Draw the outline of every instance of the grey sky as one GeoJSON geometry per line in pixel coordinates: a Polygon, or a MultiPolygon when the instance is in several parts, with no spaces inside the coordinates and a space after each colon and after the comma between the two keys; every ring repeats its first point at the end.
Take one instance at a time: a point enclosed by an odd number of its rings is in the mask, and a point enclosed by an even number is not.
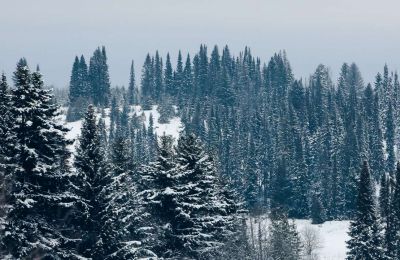
{"type": "Polygon", "coordinates": [[[261,57],[265,63],[273,53],[282,49],[286,50],[296,77],[305,77],[312,73],[319,63],[327,64],[331,69],[333,77],[337,76],[338,69],[344,61],[357,63],[366,81],[371,81],[376,73],[382,70],[385,61],[393,70],[400,69],[400,1],[395,0],[227,0],[72,0],[0,0],[0,69],[11,75],[17,61],[22,56],[26,57],[32,67],[39,62],[47,84],[67,86],[74,56],[82,54],[88,59],[98,45],[106,45],[109,61],[112,85],[126,85],[128,80],[130,61],[135,59],[135,70],[140,71],[146,52],[154,53],[157,48],[164,57],[168,50],[174,58],[180,48],[184,54],[196,52],[201,43],[207,44],[210,50],[215,43],[221,46],[228,44],[235,55],[247,46],[251,47],[253,54],[261,57]]]}

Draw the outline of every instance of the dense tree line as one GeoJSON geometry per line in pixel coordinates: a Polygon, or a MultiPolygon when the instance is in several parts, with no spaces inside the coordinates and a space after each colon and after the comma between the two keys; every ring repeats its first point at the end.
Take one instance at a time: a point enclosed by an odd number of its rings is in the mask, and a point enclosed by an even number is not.
{"type": "Polygon", "coordinates": [[[67,120],[74,121],[82,118],[88,105],[92,103],[97,106],[104,107],[109,106],[110,90],[111,86],[109,76],[106,51],[104,46],[101,48],[97,48],[90,59],[89,66],[87,64],[83,55],[79,58],[76,56],[73,64],[69,87],[69,107],[67,116],[67,120]]]}
{"type": "Polygon", "coordinates": [[[308,80],[295,80],[285,52],[275,54],[266,65],[247,48],[235,58],[226,46],[220,55],[218,47],[214,47],[209,58],[205,45],[192,58],[187,54],[185,61],[179,51],[175,69],[168,54],[164,63],[158,52],[153,56],[147,54],[142,70],[140,85],[136,83],[133,61],[131,65],[128,88],[110,88],[106,53],[104,47],[95,51],[88,67],[83,56],[75,59],[70,80],[68,120],[82,119],[82,129],[76,145],[76,151],[71,155],[67,131],[60,122],[60,111],[50,90],[45,89],[39,69],[31,72],[25,59],[19,60],[10,88],[4,75],[0,82],[0,150],[0,210],[1,256],[13,258],[77,259],[81,258],[108,259],[164,258],[169,259],[298,259],[304,256],[303,247],[295,226],[287,218],[311,218],[316,225],[328,220],[351,219],[348,259],[398,259],[400,243],[400,167],[396,168],[396,156],[399,139],[400,87],[397,74],[384,67],[383,73],[377,75],[374,85],[364,83],[356,64],[343,64],[339,79],[334,83],[326,66],[320,64],[308,80]],[[145,111],[157,106],[159,123],[168,123],[172,117],[179,116],[185,127],[178,140],[156,134],[153,115],[139,114],[137,104],[145,111]],[[266,238],[259,232],[259,246],[249,243],[247,212],[252,216],[268,213],[271,220],[266,238]],[[379,182],[379,198],[374,197],[379,182]]]}
{"type": "Polygon", "coordinates": [[[248,47],[236,58],[226,46],[221,55],[218,46],[214,47],[209,58],[206,46],[202,45],[192,60],[188,54],[184,65],[179,51],[175,70],[171,68],[169,54],[166,60],[165,69],[158,53],[153,57],[148,54],[143,66],[141,82],[141,102],[145,107],[152,103],[167,108],[171,103],[177,105],[186,129],[197,134],[206,143],[207,149],[218,157],[220,171],[244,200],[248,209],[254,212],[266,212],[278,205],[287,209],[290,217],[303,218],[314,216],[317,222],[334,219],[346,219],[354,217],[356,201],[355,195],[358,183],[358,172],[363,160],[369,161],[374,180],[378,180],[385,174],[394,174],[399,135],[398,123],[400,86],[397,73],[390,73],[386,65],[383,74],[377,74],[374,86],[364,83],[357,65],[344,63],[336,84],[332,79],[326,66],[320,64],[308,80],[295,80],[285,52],[275,54],[267,64],[262,64],[259,58],[253,57],[248,47]]]}

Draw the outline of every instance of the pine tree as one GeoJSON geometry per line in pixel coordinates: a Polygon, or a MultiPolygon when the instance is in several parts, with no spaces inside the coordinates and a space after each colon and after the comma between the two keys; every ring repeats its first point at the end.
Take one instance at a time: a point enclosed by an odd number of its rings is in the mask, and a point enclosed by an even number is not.
{"type": "Polygon", "coordinates": [[[175,85],[174,84],[173,75],[173,71],[169,53],[167,55],[164,74],[165,89],[165,93],[171,96],[171,97],[175,97],[177,93],[177,90],[175,85]]]}
{"type": "Polygon", "coordinates": [[[368,165],[366,161],[364,161],[358,186],[357,207],[355,218],[350,225],[350,232],[349,230],[350,239],[347,243],[348,248],[347,259],[364,259],[384,259],[384,251],[382,247],[382,236],[381,238],[375,204],[373,196],[373,185],[370,174],[368,165]]]}
{"type": "Polygon", "coordinates": [[[76,231],[71,229],[68,216],[74,212],[75,195],[68,190],[71,190],[69,176],[62,164],[69,155],[66,149],[68,142],[65,138],[67,130],[55,120],[59,116],[58,107],[53,103],[51,91],[43,89],[42,75],[38,71],[31,73],[25,59],[21,59],[18,63],[14,76],[15,87],[12,91],[12,102],[11,113],[14,120],[12,130],[15,134],[11,162],[13,166],[7,180],[10,191],[7,195],[7,203],[11,206],[7,217],[4,236],[2,238],[5,252],[15,258],[71,258],[74,254],[74,250],[72,237],[76,231]]]}
{"type": "Polygon", "coordinates": [[[272,218],[269,228],[268,253],[272,259],[276,259],[295,260],[300,259],[301,249],[301,243],[299,235],[296,230],[296,227],[294,223],[289,223],[286,213],[279,213],[272,218]]]}
{"type": "Polygon", "coordinates": [[[0,118],[0,179],[0,234],[3,234],[3,230],[5,222],[5,218],[9,208],[6,198],[7,187],[6,182],[8,178],[7,173],[9,169],[13,165],[10,165],[10,158],[12,155],[12,148],[13,140],[14,136],[11,130],[12,126],[12,120],[10,108],[12,107],[10,91],[8,86],[6,77],[3,72],[1,77],[0,86],[0,114],[2,115],[0,118]]]}
{"type": "Polygon", "coordinates": [[[152,105],[153,105],[154,93],[154,74],[152,62],[150,55],[151,54],[147,54],[142,70],[141,83],[141,103],[144,110],[150,110],[152,105]]]}
{"type": "Polygon", "coordinates": [[[82,233],[82,240],[78,248],[78,250],[82,256],[97,259],[103,259],[118,250],[115,230],[107,230],[107,223],[110,217],[107,210],[109,203],[108,187],[112,182],[109,166],[106,161],[104,152],[100,143],[100,135],[98,127],[96,123],[96,117],[94,107],[90,105],[86,113],[80,136],[74,163],[78,173],[79,178],[76,184],[83,203],[84,203],[80,218],[80,226],[82,233]]]}
{"type": "Polygon", "coordinates": [[[132,60],[130,71],[129,83],[128,92],[128,104],[131,105],[137,104],[137,94],[138,96],[137,90],[135,84],[135,76],[134,67],[134,63],[132,60]]]}
{"type": "Polygon", "coordinates": [[[130,162],[128,147],[128,143],[123,130],[121,124],[117,124],[116,135],[111,150],[111,172],[112,182],[106,187],[104,187],[108,202],[108,205],[105,212],[107,216],[104,233],[109,234],[114,234],[112,242],[116,247],[109,247],[107,251],[113,253],[107,258],[114,259],[127,259],[132,258],[134,259],[148,257],[155,257],[154,253],[148,249],[150,242],[155,243],[152,239],[153,235],[153,229],[146,225],[150,224],[138,193],[137,187],[130,162]]]}
{"type": "Polygon", "coordinates": [[[89,71],[89,76],[90,84],[92,92],[92,99],[95,105],[106,107],[109,105],[110,89],[110,82],[105,48],[104,46],[101,48],[97,48],[93,54],[90,60],[89,71]]]}
{"type": "Polygon", "coordinates": [[[400,165],[398,162],[396,171],[394,184],[392,188],[393,192],[392,198],[390,204],[390,208],[388,216],[388,227],[386,231],[387,248],[388,256],[394,259],[399,259],[400,257],[400,198],[400,165]]]}
{"type": "Polygon", "coordinates": [[[69,105],[67,113],[67,121],[73,121],[81,119],[84,114],[86,108],[91,98],[91,91],[90,84],[88,76],[88,69],[83,54],[81,58],[75,57],[75,62],[74,60],[71,76],[69,90],[69,105]]]}
{"type": "Polygon", "coordinates": [[[395,170],[395,153],[394,149],[395,143],[395,124],[394,126],[395,120],[394,122],[393,107],[391,103],[388,106],[388,111],[386,121],[386,131],[385,135],[386,139],[386,151],[388,155],[386,162],[386,171],[391,174],[393,174],[395,170]]]}
{"type": "Polygon", "coordinates": [[[314,194],[312,198],[311,205],[310,213],[312,221],[312,224],[322,224],[325,222],[326,218],[326,214],[325,209],[321,200],[320,195],[321,194],[314,194]]]}
{"type": "Polygon", "coordinates": [[[164,255],[167,256],[173,254],[176,246],[171,234],[170,225],[174,221],[175,215],[176,200],[175,199],[176,193],[171,192],[176,184],[176,176],[175,169],[176,165],[173,159],[174,154],[172,149],[173,141],[170,136],[161,136],[158,148],[158,156],[155,162],[151,163],[147,166],[143,166],[140,173],[141,181],[141,191],[144,195],[143,197],[147,210],[150,214],[155,227],[155,232],[159,234],[152,247],[155,252],[160,256],[164,255]]]}
{"type": "Polygon", "coordinates": [[[177,187],[175,188],[178,193],[183,195],[178,198],[177,216],[176,223],[178,225],[175,234],[181,246],[181,253],[187,257],[210,257],[215,254],[217,249],[236,232],[236,224],[235,219],[236,205],[227,195],[221,187],[218,178],[215,167],[211,159],[205,152],[201,141],[192,134],[187,136],[182,136],[178,141],[176,159],[179,171],[178,174],[180,180],[177,187]],[[208,234],[206,237],[201,234],[208,234]]]}

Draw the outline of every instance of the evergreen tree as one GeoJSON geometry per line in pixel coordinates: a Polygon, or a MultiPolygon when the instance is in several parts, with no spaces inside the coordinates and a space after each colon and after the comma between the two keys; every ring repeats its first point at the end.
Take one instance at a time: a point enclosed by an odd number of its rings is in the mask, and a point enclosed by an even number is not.
{"type": "Polygon", "coordinates": [[[137,104],[137,94],[138,96],[137,90],[135,84],[135,76],[134,67],[134,63],[132,60],[130,71],[129,83],[128,92],[128,104],[131,105],[137,104]]]}
{"type": "Polygon", "coordinates": [[[73,121],[81,119],[84,114],[86,108],[91,98],[91,91],[90,84],[88,76],[88,69],[83,54],[81,58],[75,57],[75,62],[74,60],[71,76],[69,90],[69,105],[67,113],[67,121],[73,121]]]}
{"type": "Polygon", "coordinates": [[[173,75],[173,71],[169,53],[168,52],[166,60],[164,76],[165,88],[165,93],[171,96],[171,97],[175,97],[177,93],[177,90],[175,85],[174,84],[173,75]]]}
{"type": "Polygon", "coordinates": [[[388,256],[394,259],[398,259],[400,256],[400,197],[400,165],[398,162],[396,171],[394,184],[392,188],[393,192],[392,198],[390,204],[390,208],[388,216],[388,226],[386,232],[387,248],[388,256]]]}
{"type": "Polygon", "coordinates": [[[65,162],[69,155],[65,148],[68,142],[65,138],[67,130],[55,120],[59,116],[58,108],[52,101],[51,91],[43,89],[42,75],[38,71],[31,73],[25,59],[21,59],[18,63],[14,76],[15,87],[12,91],[12,102],[11,113],[14,120],[12,130],[15,134],[11,162],[13,166],[8,176],[7,185],[9,189],[6,197],[7,203],[10,207],[6,220],[5,233],[1,236],[5,252],[11,257],[18,258],[46,258],[50,259],[59,258],[72,258],[75,254],[73,246],[74,242],[73,237],[76,232],[69,224],[69,214],[73,215],[76,196],[70,192],[69,179],[69,173],[65,172],[61,162],[65,162]]]}
{"type": "Polygon", "coordinates": [[[142,70],[141,81],[141,98],[142,96],[141,102],[143,109],[147,110],[151,109],[151,105],[153,104],[152,98],[154,98],[154,76],[152,63],[151,59],[150,54],[147,54],[142,70]]]}
{"type": "Polygon", "coordinates": [[[296,230],[295,224],[288,221],[286,213],[280,213],[271,218],[271,223],[269,227],[269,233],[268,248],[271,259],[279,259],[296,260],[301,258],[301,243],[299,235],[296,230]]]}
{"type": "Polygon", "coordinates": [[[347,243],[348,248],[347,259],[384,259],[385,254],[382,245],[382,236],[381,238],[375,204],[373,196],[373,183],[370,174],[368,165],[366,161],[364,161],[358,186],[357,207],[355,218],[350,225],[350,232],[349,230],[350,239],[347,243]]]}
{"type": "Polygon", "coordinates": [[[93,55],[90,60],[89,71],[89,76],[90,84],[92,92],[92,99],[95,105],[106,107],[109,105],[110,89],[110,82],[105,47],[103,46],[102,48],[98,48],[94,51],[93,55]]]}
{"type": "Polygon", "coordinates": [[[78,188],[80,196],[84,205],[80,218],[80,226],[82,233],[82,240],[78,248],[81,255],[85,257],[89,257],[93,259],[103,259],[118,250],[118,242],[115,230],[107,230],[107,224],[110,217],[107,210],[110,198],[109,199],[108,187],[112,182],[109,166],[106,161],[104,152],[100,143],[100,135],[98,127],[96,123],[96,116],[94,107],[90,105],[86,113],[80,136],[74,163],[78,173],[79,178],[76,184],[78,188]]]}
{"type": "Polygon", "coordinates": [[[13,167],[10,164],[10,158],[12,155],[12,145],[14,136],[11,130],[12,126],[12,120],[10,108],[12,107],[10,91],[8,86],[6,77],[3,72],[1,77],[0,84],[0,114],[2,115],[0,118],[0,179],[0,234],[2,234],[5,222],[5,218],[9,208],[6,198],[6,193],[8,189],[6,183],[9,167],[13,167]]]}
{"type": "Polygon", "coordinates": [[[314,194],[312,198],[311,207],[310,213],[311,213],[312,224],[322,224],[325,222],[326,218],[326,213],[322,202],[319,194],[314,194]]]}
{"type": "Polygon", "coordinates": [[[394,149],[395,143],[394,137],[395,139],[395,124],[394,126],[395,120],[394,122],[393,107],[391,103],[388,106],[388,111],[386,121],[386,134],[385,132],[386,138],[386,151],[388,155],[386,162],[386,171],[391,174],[393,174],[395,170],[395,153],[394,149]]]}

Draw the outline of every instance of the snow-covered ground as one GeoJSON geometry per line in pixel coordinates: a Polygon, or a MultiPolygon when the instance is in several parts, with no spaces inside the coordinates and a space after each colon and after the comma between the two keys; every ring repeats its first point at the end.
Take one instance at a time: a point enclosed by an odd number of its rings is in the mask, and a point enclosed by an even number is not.
{"type": "MultiPolygon", "coordinates": [[[[316,251],[317,256],[319,260],[341,260],[345,259],[346,255],[346,242],[349,238],[348,234],[347,234],[349,226],[350,221],[328,221],[320,225],[312,225],[310,220],[299,220],[294,220],[297,230],[302,238],[304,238],[305,230],[312,230],[316,235],[318,237],[319,247],[316,251]]],[[[248,221],[249,229],[249,233],[253,232],[253,236],[257,241],[259,226],[263,231],[264,235],[263,236],[267,235],[267,228],[270,222],[265,216],[260,218],[250,218],[253,224],[250,228],[250,220],[248,221]],[[261,221],[261,225],[259,225],[259,221],[261,221]]]]}
{"type": "MultiPolygon", "coordinates": [[[[176,140],[178,139],[180,131],[183,130],[183,125],[179,117],[173,117],[168,124],[159,124],[158,120],[160,116],[159,112],[157,110],[157,106],[153,106],[151,110],[144,110],[139,106],[131,106],[129,115],[131,117],[136,113],[137,116],[141,116],[144,112],[144,122],[147,128],[149,124],[150,114],[153,116],[154,128],[157,136],[170,135],[176,140]]],[[[71,122],[66,122],[65,117],[67,108],[62,108],[63,112],[64,112],[60,119],[70,131],[68,133],[66,137],[71,140],[75,140],[74,144],[70,147],[72,152],[74,151],[76,140],[80,133],[82,125],[82,120],[71,122]]],[[[105,109],[105,124],[107,129],[109,129],[110,123],[110,116],[109,118],[110,109],[105,109]]],[[[97,116],[100,118],[101,116],[100,110],[97,116]]]]}
{"type": "Polygon", "coordinates": [[[349,226],[349,221],[328,221],[323,224],[319,225],[311,225],[311,222],[308,220],[295,220],[295,223],[300,234],[302,234],[302,232],[307,226],[311,226],[316,230],[319,235],[321,239],[321,247],[318,251],[318,259],[325,260],[341,260],[345,259],[346,253],[346,242],[349,238],[348,234],[347,234],[349,226]]]}

